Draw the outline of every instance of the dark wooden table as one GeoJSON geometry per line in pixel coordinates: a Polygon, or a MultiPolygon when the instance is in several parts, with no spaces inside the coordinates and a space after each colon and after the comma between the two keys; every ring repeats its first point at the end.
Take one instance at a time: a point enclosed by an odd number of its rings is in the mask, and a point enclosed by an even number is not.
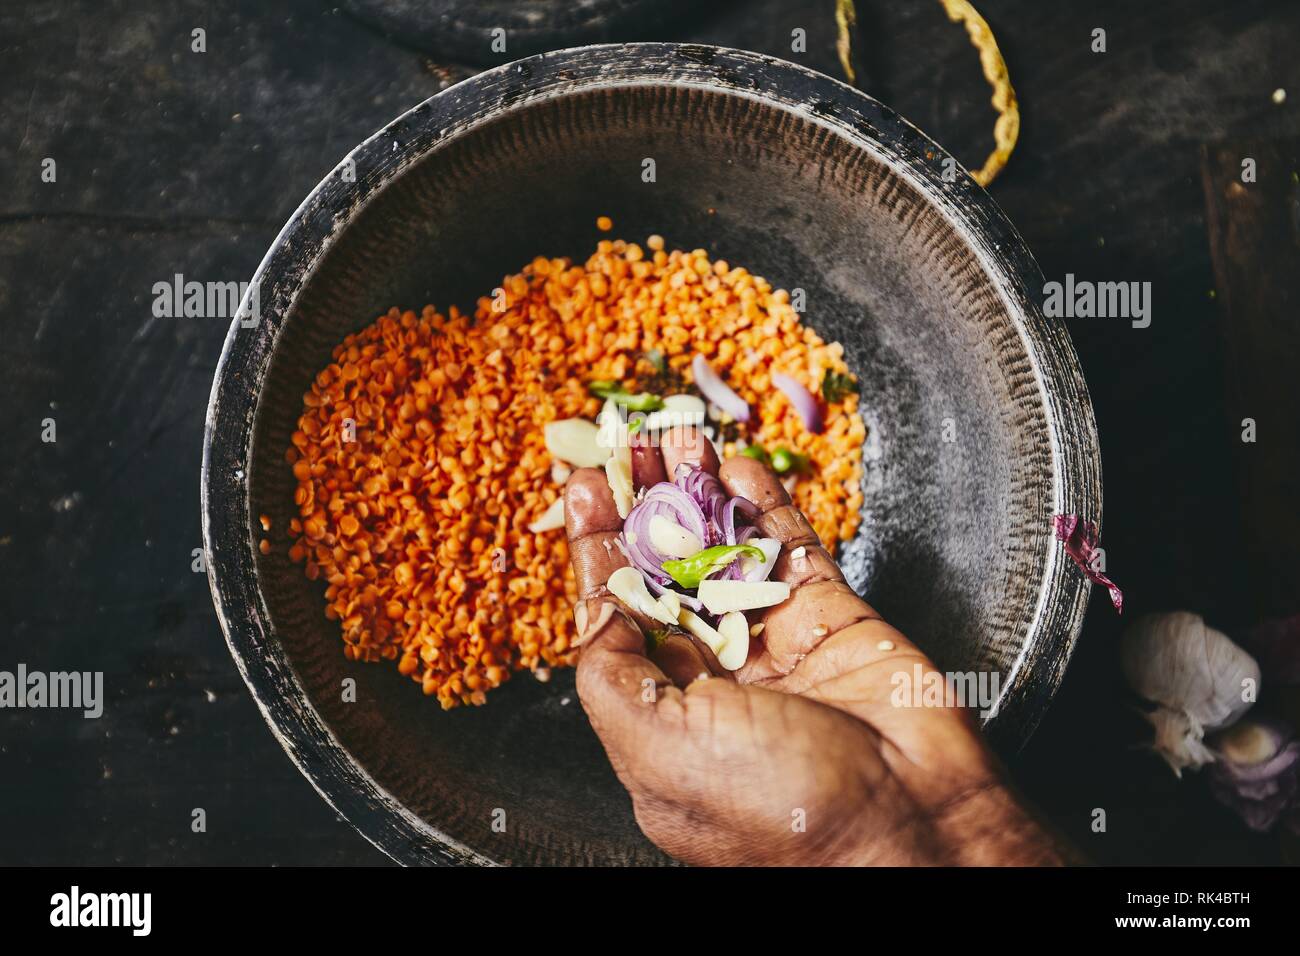
{"type": "MultiPolygon", "coordinates": [[[[0,10],[0,324],[4,374],[0,376],[0,669],[104,670],[108,706],[98,721],[64,711],[0,710],[0,863],[379,864],[386,860],[333,813],[292,766],[263,723],[224,647],[204,577],[190,569],[199,540],[198,471],[205,404],[226,321],[154,318],[152,286],[177,274],[206,281],[246,280],[290,211],[349,148],[394,116],[469,72],[393,41],[329,3],[185,0],[120,3],[9,0],[0,10]],[[191,832],[191,811],[206,810],[207,833],[191,832]],[[192,29],[205,29],[207,53],[191,52],[192,29]],[[57,442],[41,442],[44,418],[56,419],[57,442]],[[41,181],[44,158],[56,160],[56,182],[41,181]]],[[[1008,169],[992,188],[1050,277],[1151,281],[1155,313],[1147,330],[1116,320],[1069,320],[1097,411],[1104,460],[1108,567],[1128,595],[1130,612],[1187,606],[1229,626],[1249,618],[1251,597],[1234,455],[1242,414],[1227,388],[1202,181],[1202,146],[1235,141],[1294,142],[1300,137],[1300,5],[1283,2],[1040,3],[985,0],[978,4],[1002,42],[1023,108],[1023,137],[1008,169]],[[1107,29],[1107,53],[1090,52],[1093,27],[1107,29]]],[[[1057,702],[1027,749],[1010,760],[1011,774],[1093,860],[1117,863],[1276,862],[1276,840],[1249,834],[1191,778],[1178,783],[1156,759],[1131,749],[1143,731],[1116,673],[1118,622],[1102,595],[1096,593],[1082,640],[1057,702]],[[1106,809],[1107,832],[1092,832],[1093,809],[1106,809]]],[[[975,53],[935,1],[860,0],[862,85],[977,167],[991,143],[992,115],[975,53]]],[[[707,3],[656,37],[711,42],[774,53],[838,76],[832,0],[707,3]],[[807,30],[808,53],[790,52],[793,28],[807,30]]]]}

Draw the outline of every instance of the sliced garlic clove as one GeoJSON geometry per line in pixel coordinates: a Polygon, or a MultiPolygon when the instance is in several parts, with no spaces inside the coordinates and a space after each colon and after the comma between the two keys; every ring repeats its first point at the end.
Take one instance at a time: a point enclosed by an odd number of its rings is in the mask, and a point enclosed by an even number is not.
{"type": "Polygon", "coordinates": [[[742,612],[733,612],[723,615],[716,629],[688,609],[682,608],[677,621],[686,631],[708,646],[724,669],[732,671],[739,669],[747,660],[749,647],[749,626],[742,612]]]}
{"type": "Polygon", "coordinates": [[[628,446],[629,442],[628,422],[617,403],[610,397],[605,402],[597,416],[596,422],[598,433],[597,441],[600,446],[608,451],[628,446]]]}
{"type": "Polygon", "coordinates": [[[664,410],[703,416],[706,410],[706,404],[700,397],[684,393],[665,396],[663,402],[664,410]]]}
{"type": "Polygon", "coordinates": [[[681,608],[681,604],[679,596],[674,592],[670,591],[666,591],[658,597],[658,602],[673,621],[677,620],[680,614],[681,608]]]}
{"type": "Polygon", "coordinates": [[[696,396],[686,394],[664,396],[662,408],[646,416],[644,428],[656,431],[684,425],[701,425],[705,419],[705,403],[696,396]]]}
{"type": "Polygon", "coordinates": [[[563,528],[565,523],[563,497],[556,499],[539,518],[528,526],[529,531],[534,534],[563,528]]]}
{"type": "Polygon", "coordinates": [[[723,641],[721,651],[714,651],[721,666],[727,670],[732,671],[739,669],[747,660],[749,649],[749,626],[745,615],[739,611],[732,611],[723,615],[719,622],[717,630],[723,641]]]}
{"type": "Polygon", "coordinates": [[[650,544],[660,553],[669,557],[682,559],[691,557],[705,548],[698,536],[674,521],[662,515],[655,515],[650,519],[648,530],[650,544]]]}
{"type": "Polygon", "coordinates": [[[708,646],[716,656],[720,653],[724,643],[722,635],[714,628],[697,615],[688,609],[682,608],[679,613],[678,622],[681,627],[708,646]]]}
{"type": "Polygon", "coordinates": [[[597,441],[598,431],[596,425],[584,419],[571,418],[549,422],[544,427],[544,440],[547,450],[553,457],[578,467],[601,467],[609,457],[609,450],[600,446],[597,441]]]}
{"type": "Polygon", "coordinates": [[[657,622],[670,625],[676,623],[676,617],[668,613],[668,609],[651,595],[640,572],[628,565],[613,571],[606,585],[609,591],[629,608],[644,614],[657,622]]]}
{"type": "Polygon", "coordinates": [[[790,593],[789,583],[774,581],[707,580],[700,583],[697,593],[698,598],[711,613],[721,615],[733,611],[743,611],[773,606],[786,600],[790,593]]]}
{"type": "Polygon", "coordinates": [[[626,519],[634,503],[635,494],[632,479],[630,461],[628,456],[618,454],[617,450],[605,463],[606,477],[611,489],[620,519],[626,519]]]}

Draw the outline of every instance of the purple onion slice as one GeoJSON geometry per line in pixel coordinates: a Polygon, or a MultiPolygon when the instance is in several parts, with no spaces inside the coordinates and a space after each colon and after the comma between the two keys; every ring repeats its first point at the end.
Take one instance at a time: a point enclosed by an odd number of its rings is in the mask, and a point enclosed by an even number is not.
{"type": "Polygon", "coordinates": [[[705,398],[737,421],[746,422],[750,421],[750,409],[747,403],[729,387],[702,356],[697,353],[692,362],[692,370],[696,385],[705,398]]]}
{"type": "MultiPolygon", "coordinates": [[[[753,523],[760,511],[753,503],[740,496],[728,497],[718,477],[694,465],[682,463],[673,482],[660,481],[646,489],[631,510],[616,543],[629,562],[644,578],[650,591],[657,596],[672,591],[683,605],[715,625],[716,621],[694,594],[678,589],[662,565],[671,556],[660,553],[650,539],[650,524],[655,517],[661,517],[674,522],[695,535],[707,547],[723,544],[743,544],[759,538],[759,532],[753,523]]],[[[760,544],[767,560],[747,575],[742,572],[742,561],[734,561],[714,574],[714,578],[729,580],[766,580],[779,552],[779,543],[774,549],[760,544]]]]}
{"type": "Polygon", "coordinates": [[[737,539],[736,513],[739,509],[751,523],[759,514],[758,509],[753,503],[742,497],[736,496],[728,500],[723,508],[721,527],[725,544],[732,545],[743,543],[737,539]]]}
{"type": "Polygon", "coordinates": [[[1090,580],[1107,588],[1112,603],[1118,614],[1123,612],[1123,595],[1121,589],[1108,577],[1093,566],[1098,546],[1098,529],[1096,525],[1076,514],[1058,514],[1053,517],[1055,536],[1062,542],[1066,552],[1090,580]]]}
{"type": "Polygon", "coordinates": [[[771,378],[772,384],[784,393],[795,409],[807,430],[813,433],[820,433],[824,426],[823,412],[820,402],[809,390],[795,379],[782,373],[772,373],[771,378]]]}

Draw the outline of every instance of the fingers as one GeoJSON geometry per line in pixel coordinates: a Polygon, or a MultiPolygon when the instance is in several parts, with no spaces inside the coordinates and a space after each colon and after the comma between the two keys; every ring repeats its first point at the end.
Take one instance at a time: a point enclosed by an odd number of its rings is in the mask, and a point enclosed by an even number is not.
{"type": "Polygon", "coordinates": [[[729,494],[744,497],[756,504],[760,512],[756,524],[763,536],[778,540],[784,545],[772,572],[772,578],[791,584],[792,588],[825,581],[843,581],[843,576],[836,562],[824,548],[810,524],[800,510],[794,506],[780,479],[762,462],[741,456],[727,460],[720,470],[720,477],[729,494]]]}
{"type": "Polygon", "coordinates": [[[639,492],[643,489],[668,480],[662,454],[650,435],[643,432],[638,432],[630,436],[629,443],[634,490],[639,492]]]}
{"type": "MultiPolygon", "coordinates": [[[[597,688],[591,695],[606,694],[609,690],[604,685],[613,674],[609,661],[621,664],[619,680],[644,677],[657,681],[667,680],[663,671],[645,658],[644,622],[634,618],[606,591],[606,584],[612,572],[628,564],[626,557],[614,542],[622,525],[605,472],[592,468],[576,469],[565,486],[565,520],[579,597],[575,612],[578,635],[574,646],[586,646],[598,636],[605,635],[603,648],[586,647],[580,659],[580,676],[584,665],[593,656],[597,658],[594,673],[598,678],[594,685],[589,678],[586,685],[597,688]]],[[[691,660],[675,642],[662,652],[673,673],[690,673],[688,680],[693,680],[701,670],[700,659],[691,660]]]]}
{"type": "Polygon", "coordinates": [[[652,636],[647,638],[648,656],[665,674],[675,686],[683,688],[704,677],[728,675],[708,648],[691,635],[678,631],[655,631],[652,636]]]}
{"type": "Polygon", "coordinates": [[[644,654],[646,641],[640,628],[612,596],[587,599],[575,611],[579,632],[579,641],[585,645],[577,666],[577,689],[582,703],[611,757],[635,740],[635,735],[652,716],[652,710],[644,704],[655,701],[663,690],[672,686],[664,672],[644,654]]]}
{"type": "Polygon", "coordinates": [[[801,512],[794,506],[778,477],[760,461],[738,456],[723,463],[719,476],[729,494],[742,496],[755,503],[761,511],[755,523],[763,535],[782,542],[782,550],[772,570],[772,579],[790,583],[792,591],[790,599],[761,613],[763,645],[752,652],[751,660],[739,678],[743,681],[787,674],[829,636],[862,621],[880,617],[844,583],[842,573],[801,512]]]}
{"type": "MultiPolygon", "coordinates": [[[[640,652],[640,639],[631,622],[620,614],[591,632],[577,667],[577,691],[584,708],[618,778],[632,796],[638,821],[657,843],[668,830],[656,822],[655,809],[684,802],[710,813],[720,798],[725,803],[729,784],[718,760],[711,759],[715,750],[735,751],[753,738],[754,732],[748,721],[747,695],[762,692],[741,690],[732,680],[698,680],[682,690],[672,684],[662,669],[640,652]]],[[[669,653],[690,652],[690,642],[681,642],[669,653]]],[[[614,607],[613,599],[605,599],[605,606],[614,607]]]]}
{"type": "Polygon", "coordinates": [[[789,548],[820,546],[820,542],[807,520],[793,504],[779,477],[760,461],[743,456],[737,456],[727,460],[720,469],[719,476],[729,494],[746,498],[755,504],[761,513],[756,523],[763,536],[776,538],[789,548]]]}
{"type": "MultiPolygon", "coordinates": [[[[629,562],[616,542],[624,521],[619,516],[605,473],[599,469],[585,468],[573,472],[565,487],[565,521],[579,598],[575,616],[579,623],[579,634],[574,647],[585,645],[583,618],[591,614],[591,600],[607,596],[606,584],[611,574],[629,562]]],[[[683,633],[671,633],[652,643],[649,654],[678,686],[684,686],[697,679],[701,674],[728,675],[711,650],[691,636],[683,633]]],[[[663,627],[638,613],[623,609],[641,629],[659,631],[663,627]]]]}
{"type": "Polygon", "coordinates": [[[571,557],[580,601],[606,593],[605,585],[612,573],[629,562],[614,542],[623,526],[605,472],[594,468],[583,468],[574,471],[566,483],[564,512],[571,557]]]}
{"type": "Polygon", "coordinates": [[[717,452],[710,439],[696,426],[675,426],[662,434],[660,444],[667,480],[675,480],[678,465],[684,463],[694,464],[716,476],[720,469],[717,452]]]}
{"type": "Polygon", "coordinates": [[[791,500],[779,477],[768,467],[760,461],[742,455],[729,458],[719,472],[719,476],[729,493],[747,498],[765,514],[790,505],[791,500]]]}
{"type": "Polygon", "coordinates": [[[888,624],[844,582],[841,570],[821,544],[804,516],[795,508],[779,479],[761,462],[741,457],[724,462],[719,475],[728,493],[748,498],[761,508],[756,524],[763,534],[783,542],[771,578],[792,584],[791,598],[761,614],[761,640],[752,645],[750,659],[735,676],[740,683],[755,683],[820,701],[859,718],[918,758],[939,759],[953,732],[952,714],[939,709],[903,709],[893,703],[894,676],[919,665],[923,672],[932,672],[935,666],[906,637],[888,624]]]}
{"type": "Polygon", "coordinates": [[[654,659],[646,656],[647,640],[641,627],[612,595],[603,595],[581,601],[574,612],[583,649],[578,661],[576,683],[579,698],[619,777],[629,789],[634,788],[644,755],[667,744],[683,710],[682,693],[674,684],[674,678],[685,686],[707,671],[692,641],[685,635],[673,635],[651,642],[654,659]]]}
{"type": "Polygon", "coordinates": [[[915,652],[914,645],[880,618],[879,614],[846,584],[839,566],[820,542],[805,516],[794,506],[779,478],[763,462],[739,456],[722,463],[720,477],[729,494],[746,497],[761,509],[756,524],[762,535],[780,540],[782,547],[770,578],[791,584],[791,597],[784,602],[760,612],[761,640],[752,644],[749,662],[735,675],[742,684],[785,678],[801,666],[801,674],[788,680],[784,689],[802,691],[834,676],[844,668],[859,668],[898,654],[915,652]]]}

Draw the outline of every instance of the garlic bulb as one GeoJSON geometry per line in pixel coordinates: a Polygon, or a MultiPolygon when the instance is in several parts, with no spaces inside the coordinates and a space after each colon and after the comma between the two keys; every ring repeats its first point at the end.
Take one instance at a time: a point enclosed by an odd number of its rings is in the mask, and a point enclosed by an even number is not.
{"type": "Polygon", "coordinates": [[[1182,611],[1141,617],[1126,631],[1121,643],[1121,666],[1128,683],[1139,695],[1161,706],[1146,715],[1157,732],[1152,746],[1180,777],[1183,767],[1198,768],[1216,759],[1203,740],[1205,733],[1231,725],[1251,707],[1259,692],[1260,668],[1252,657],[1221,632],[1209,627],[1198,614],[1182,611]]]}

